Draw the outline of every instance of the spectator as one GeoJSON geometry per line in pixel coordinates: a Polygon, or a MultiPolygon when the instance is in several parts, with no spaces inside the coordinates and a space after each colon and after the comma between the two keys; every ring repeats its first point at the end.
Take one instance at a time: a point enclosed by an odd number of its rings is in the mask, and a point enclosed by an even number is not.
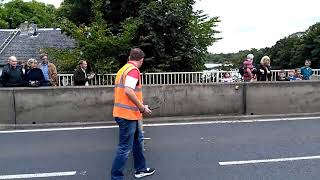
{"type": "Polygon", "coordinates": [[[8,60],[9,62],[9,66],[3,69],[3,71],[1,75],[1,78],[3,86],[8,87],[20,87],[24,85],[24,77],[22,69],[22,67],[17,64],[17,59],[15,56],[11,56],[8,60]]]}
{"type": "Polygon", "coordinates": [[[234,81],[229,72],[225,72],[223,76],[222,82],[231,83],[229,82],[234,82],[234,81]]]}
{"type": "Polygon", "coordinates": [[[32,87],[36,87],[41,86],[45,83],[45,79],[42,71],[39,67],[38,69],[38,64],[37,60],[33,59],[29,59],[27,64],[30,64],[30,70],[28,70],[26,76],[26,80],[29,86],[32,87]]]}
{"type": "Polygon", "coordinates": [[[298,78],[297,78],[295,74],[295,70],[291,70],[292,71],[289,71],[288,79],[289,81],[302,80],[298,78]]]}
{"type": "Polygon", "coordinates": [[[7,71],[5,70],[9,69],[10,65],[10,56],[7,61],[7,64],[3,67],[2,71],[7,71]]]}
{"type": "Polygon", "coordinates": [[[252,54],[248,54],[246,59],[243,63],[243,68],[244,73],[243,78],[245,82],[251,82],[254,78],[254,73],[255,69],[253,65],[253,61],[254,55],[252,54]]]}
{"type": "Polygon", "coordinates": [[[25,76],[30,69],[31,65],[27,63],[29,62],[27,61],[21,61],[20,64],[22,68],[23,73],[25,76]]]}
{"type": "Polygon", "coordinates": [[[271,81],[271,76],[272,76],[270,64],[270,58],[267,56],[265,56],[261,59],[259,67],[257,69],[257,81],[271,81]]]}
{"type": "Polygon", "coordinates": [[[79,65],[75,71],[74,74],[74,85],[77,86],[89,86],[89,82],[92,78],[93,80],[94,75],[92,74],[88,77],[86,70],[87,70],[87,62],[83,60],[82,59],[79,63],[79,65]]]}
{"type": "Polygon", "coordinates": [[[48,56],[46,54],[42,54],[41,57],[42,62],[39,67],[42,71],[45,78],[45,82],[42,84],[45,86],[57,86],[58,84],[58,79],[56,66],[48,61],[48,56]]]}
{"type": "Polygon", "coordinates": [[[310,68],[311,64],[311,61],[309,60],[305,60],[305,66],[301,68],[301,73],[303,77],[303,80],[310,80],[313,73],[312,69],[310,68]]]}
{"type": "Polygon", "coordinates": [[[284,70],[281,70],[279,73],[278,77],[277,75],[277,81],[290,81],[288,80],[290,79],[286,78],[286,74],[284,70]]]}
{"type": "MultiPolygon", "coordinates": [[[[9,62],[9,58],[7,61],[7,64],[3,67],[2,72],[7,71],[7,70],[10,66],[9,62]]],[[[1,87],[5,86],[3,85],[3,81],[0,75],[0,87],[1,87]]]]}
{"type": "Polygon", "coordinates": [[[303,75],[302,77],[301,72],[299,68],[296,68],[294,71],[294,76],[295,76],[297,80],[303,80],[303,75]]]}

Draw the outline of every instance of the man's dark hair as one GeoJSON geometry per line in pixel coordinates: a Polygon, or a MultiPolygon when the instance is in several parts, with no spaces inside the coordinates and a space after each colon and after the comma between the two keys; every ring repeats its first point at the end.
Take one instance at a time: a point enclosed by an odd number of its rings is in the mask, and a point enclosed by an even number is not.
{"type": "Polygon", "coordinates": [[[40,54],[40,59],[43,59],[45,56],[48,57],[48,54],[44,53],[40,54]]]}
{"type": "Polygon", "coordinates": [[[145,53],[139,48],[135,48],[131,50],[130,53],[129,60],[134,61],[138,61],[144,58],[145,57],[145,53]]]}

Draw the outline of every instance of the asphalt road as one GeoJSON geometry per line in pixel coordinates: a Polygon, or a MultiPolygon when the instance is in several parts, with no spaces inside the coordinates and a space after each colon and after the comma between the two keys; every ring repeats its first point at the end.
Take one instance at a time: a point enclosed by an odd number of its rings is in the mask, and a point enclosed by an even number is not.
{"type": "MultiPolygon", "coordinates": [[[[153,176],[144,179],[149,180],[316,180],[320,179],[320,126],[320,118],[311,120],[285,121],[266,122],[206,124],[176,125],[145,127],[146,137],[152,138],[146,142],[146,156],[149,165],[156,168],[158,172],[153,176]],[[231,161],[244,161],[244,164],[221,165],[218,163],[231,161]],[[280,158],[298,158],[303,158],[295,161],[284,160],[280,162],[280,158]],[[259,163],[259,160],[267,160],[274,159],[266,163],[259,163]],[[249,160],[257,160],[257,162],[253,161],[248,165],[249,160]],[[302,159],[312,155],[311,159],[302,159]]],[[[67,180],[110,180],[110,170],[117,143],[118,129],[101,127],[103,129],[68,130],[64,131],[22,132],[0,133],[0,179],[14,179],[14,175],[23,179],[28,179],[26,174],[35,177],[29,179],[67,180]],[[35,178],[42,173],[53,173],[51,174],[42,174],[44,178],[35,178]]],[[[126,180],[133,180],[132,158],[127,162],[126,175],[126,180]]]]}

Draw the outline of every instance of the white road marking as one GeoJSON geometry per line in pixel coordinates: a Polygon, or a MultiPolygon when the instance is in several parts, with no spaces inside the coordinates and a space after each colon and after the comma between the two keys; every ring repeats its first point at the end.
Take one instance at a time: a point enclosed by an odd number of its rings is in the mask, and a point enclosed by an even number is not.
{"type": "Polygon", "coordinates": [[[52,128],[38,129],[34,129],[18,130],[12,130],[0,131],[0,134],[17,133],[35,132],[43,132],[60,131],[67,131],[80,130],[84,130],[101,129],[111,129],[118,128],[118,126],[114,126],[116,125],[112,126],[99,126],[83,127],[78,127],[62,128],[52,128]]]}
{"type": "MultiPolygon", "coordinates": [[[[181,126],[196,125],[200,125],[221,124],[225,124],[246,123],[250,123],[267,122],[286,121],[290,121],[311,120],[315,120],[320,119],[320,115],[316,117],[309,117],[289,118],[282,118],[266,119],[246,120],[237,120],[229,121],[231,120],[219,121],[208,121],[190,122],[165,123],[144,124],[143,126],[146,127],[152,127],[173,126],[181,126]]],[[[65,131],[84,130],[101,129],[111,129],[118,128],[117,124],[112,126],[101,126],[81,127],[61,128],[56,128],[38,129],[18,130],[8,130],[0,131],[0,134],[18,133],[39,132],[63,131],[65,131]]]]}
{"type": "Polygon", "coordinates": [[[287,158],[271,159],[255,160],[237,161],[233,161],[219,162],[219,165],[223,166],[240,165],[251,164],[268,163],[284,162],[289,161],[294,161],[307,160],[320,159],[320,156],[306,156],[304,157],[297,157],[287,158]]]}
{"type": "Polygon", "coordinates": [[[6,180],[15,179],[26,179],[37,178],[54,177],[71,176],[73,176],[77,174],[77,172],[75,171],[72,171],[68,172],[60,172],[46,173],[30,174],[25,174],[9,175],[0,175],[0,179],[6,180]]]}

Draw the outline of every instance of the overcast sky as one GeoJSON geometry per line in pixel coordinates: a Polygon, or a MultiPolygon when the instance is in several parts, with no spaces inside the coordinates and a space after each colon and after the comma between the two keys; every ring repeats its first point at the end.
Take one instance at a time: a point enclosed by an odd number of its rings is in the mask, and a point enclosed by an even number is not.
{"type": "Polygon", "coordinates": [[[218,53],[223,52],[235,52],[246,49],[268,47],[274,45],[277,40],[296,32],[306,30],[311,25],[320,21],[320,12],[319,10],[320,4],[319,0],[256,0],[199,0],[196,6],[197,9],[202,9],[211,16],[219,16],[221,21],[218,29],[223,32],[220,35],[223,39],[209,48],[209,51],[218,53]]]}
{"type": "MultiPolygon", "coordinates": [[[[209,48],[210,52],[217,53],[224,52],[222,53],[235,52],[246,49],[269,47],[275,44],[277,40],[296,32],[306,30],[311,25],[317,22],[320,22],[320,13],[319,9],[320,5],[320,0],[256,0],[197,0],[196,9],[201,9],[211,16],[219,16],[221,21],[218,28],[222,33],[217,36],[224,38],[209,48]]],[[[43,2],[53,4],[58,7],[62,0],[38,0],[43,2]]]]}

